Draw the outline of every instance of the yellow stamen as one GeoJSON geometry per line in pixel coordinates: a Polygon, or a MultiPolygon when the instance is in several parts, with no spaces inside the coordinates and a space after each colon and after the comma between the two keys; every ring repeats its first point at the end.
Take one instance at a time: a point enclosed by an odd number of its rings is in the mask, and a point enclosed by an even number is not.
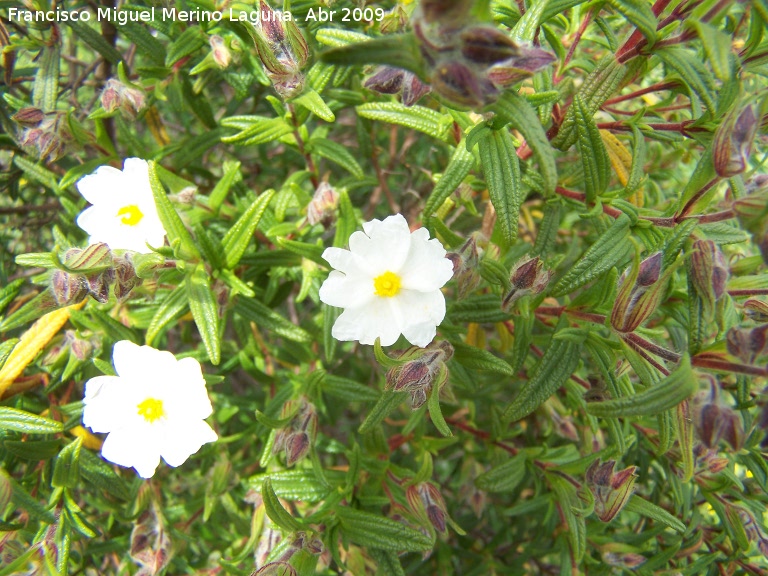
{"type": "Polygon", "coordinates": [[[387,271],[374,279],[374,287],[376,295],[382,297],[394,297],[401,291],[401,280],[399,276],[393,272],[387,271]]]}
{"type": "Polygon", "coordinates": [[[143,417],[147,422],[152,423],[165,415],[163,407],[163,403],[161,400],[154,398],[148,398],[137,405],[139,415],[143,417]]]}
{"type": "Polygon", "coordinates": [[[144,216],[137,205],[128,205],[123,207],[117,212],[117,216],[123,216],[121,219],[122,223],[131,226],[135,226],[142,220],[144,216]]]}

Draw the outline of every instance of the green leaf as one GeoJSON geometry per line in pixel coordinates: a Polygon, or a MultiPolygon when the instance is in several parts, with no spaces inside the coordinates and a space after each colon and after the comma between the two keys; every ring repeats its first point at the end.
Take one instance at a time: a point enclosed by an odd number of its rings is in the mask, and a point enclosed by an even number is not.
{"type": "Polygon", "coordinates": [[[20,155],[15,155],[13,160],[15,165],[23,171],[27,177],[34,181],[39,183],[47,187],[57,193],[60,191],[57,183],[58,179],[55,174],[42,166],[34,163],[20,155]]]}
{"type": "Polygon", "coordinates": [[[73,488],[76,487],[80,476],[79,471],[79,462],[82,443],[82,438],[78,437],[62,449],[57,456],[51,481],[52,486],[59,487],[73,488]]]}
{"type": "Polygon", "coordinates": [[[500,124],[509,123],[522,134],[533,153],[538,163],[540,173],[544,181],[546,195],[554,193],[557,182],[557,173],[553,149],[536,112],[526,98],[513,91],[505,91],[491,108],[497,115],[489,121],[493,128],[498,128],[500,124]]]}
{"type": "Polygon", "coordinates": [[[553,249],[556,241],[560,223],[562,210],[561,209],[562,205],[560,199],[556,198],[547,202],[543,208],[543,217],[539,227],[534,246],[531,252],[531,256],[539,256],[546,257],[553,249]]]}
{"type": "Polygon", "coordinates": [[[397,521],[372,513],[354,509],[347,506],[341,506],[336,509],[336,513],[346,537],[352,542],[361,546],[397,552],[420,552],[432,549],[434,543],[432,538],[397,521]]]}
{"type": "Polygon", "coordinates": [[[224,201],[229,191],[234,184],[241,179],[240,169],[241,163],[237,161],[226,161],[223,166],[222,176],[210,194],[208,201],[209,208],[215,212],[217,212],[224,201]]]}
{"type": "Polygon", "coordinates": [[[573,100],[572,106],[574,110],[578,135],[578,146],[584,173],[586,198],[587,203],[593,203],[599,195],[603,193],[607,187],[611,172],[611,167],[607,152],[599,131],[582,98],[577,93],[573,100]]]}
{"type": "Polygon", "coordinates": [[[255,322],[258,328],[270,331],[291,341],[302,343],[310,342],[313,338],[307,331],[295,325],[275,311],[269,308],[255,299],[238,296],[235,306],[235,312],[244,319],[255,322]]]}
{"type": "Polygon", "coordinates": [[[218,306],[214,295],[210,287],[210,280],[203,264],[199,264],[193,273],[186,276],[186,288],[190,310],[194,319],[209,358],[212,364],[218,365],[221,358],[221,345],[219,333],[219,323],[218,306]]]}
{"type": "Polygon", "coordinates": [[[146,343],[151,346],[156,338],[163,330],[180,317],[182,316],[188,305],[188,292],[185,285],[179,285],[162,300],[151,321],[146,333],[146,343]]]}
{"type": "Polygon", "coordinates": [[[631,496],[624,508],[624,510],[636,513],[661,523],[674,530],[681,533],[686,533],[686,527],[683,522],[660,507],[646,500],[635,494],[631,496]]]}
{"type": "Polygon", "coordinates": [[[117,64],[122,58],[119,52],[98,32],[83,22],[68,19],[67,24],[74,32],[76,36],[101,55],[104,59],[113,64],[117,64]]]}
{"type": "Polygon", "coordinates": [[[339,191],[338,218],[336,224],[336,229],[333,243],[334,247],[347,247],[350,236],[357,230],[357,221],[352,203],[346,190],[339,191]]]}
{"type": "Polygon", "coordinates": [[[579,506],[578,495],[575,487],[562,476],[548,473],[547,477],[557,497],[557,502],[568,527],[568,538],[571,548],[573,556],[577,563],[581,561],[586,551],[587,541],[586,525],[584,515],[577,513],[579,506]]]}
{"type": "Polygon", "coordinates": [[[511,458],[500,465],[493,468],[477,477],[475,481],[475,485],[482,490],[490,492],[513,492],[522,480],[525,475],[526,470],[525,463],[526,459],[524,454],[520,454],[511,458]]]}
{"type": "Polygon", "coordinates": [[[544,21],[545,11],[550,2],[544,0],[540,0],[529,5],[527,9],[515,26],[512,32],[513,37],[523,42],[532,43],[541,25],[544,21]]]}
{"type": "Polygon", "coordinates": [[[693,18],[689,18],[684,22],[695,29],[703,46],[709,62],[712,67],[717,78],[725,82],[731,78],[732,72],[732,37],[711,25],[693,18]]]}
{"type": "Polygon", "coordinates": [[[588,403],[586,407],[587,413],[600,417],[619,417],[652,416],[673,408],[696,392],[698,388],[697,379],[691,368],[690,357],[686,353],[676,369],[657,384],[649,387],[643,391],[634,395],[597,402],[588,403]]]}
{"type": "Polygon", "coordinates": [[[348,171],[357,178],[361,179],[365,176],[363,171],[356,159],[345,146],[331,140],[324,138],[314,138],[310,140],[310,152],[318,155],[337,164],[348,171]]]}
{"type": "Polygon", "coordinates": [[[417,41],[412,33],[405,34],[394,34],[377,38],[360,43],[345,43],[320,54],[321,61],[329,64],[350,66],[374,64],[387,65],[411,71],[419,76],[423,76],[423,62],[417,41]]]}
{"type": "Polygon", "coordinates": [[[619,11],[631,23],[643,34],[651,47],[655,42],[656,38],[657,20],[653,12],[649,3],[644,0],[609,0],[609,4],[619,11]]]}
{"type": "Polygon", "coordinates": [[[406,399],[407,392],[403,392],[385,391],[379,398],[373,408],[368,414],[358,430],[359,434],[366,434],[379,424],[406,399]]]}
{"type": "Polygon", "coordinates": [[[60,422],[12,407],[0,406],[0,430],[8,430],[28,434],[49,434],[58,433],[63,431],[63,424],[60,422]]]}
{"type": "Polygon", "coordinates": [[[19,509],[23,510],[28,513],[31,518],[42,521],[50,525],[55,524],[56,518],[53,513],[41,504],[33,497],[18,483],[12,478],[8,478],[12,488],[12,495],[11,499],[13,504],[19,509]]]}
{"type": "Polygon", "coordinates": [[[550,341],[549,346],[540,360],[532,376],[525,384],[511,404],[505,410],[503,418],[508,421],[517,421],[531,413],[542,404],[566,382],[578,365],[580,345],[568,339],[558,339],[556,332],[550,341]]]}
{"type": "Polygon", "coordinates": [[[155,161],[149,161],[149,174],[150,184],[160,220],[166,232],[170,244],[174,249],[174,253],[181,258],[199,258],[200,254],[190,234],[166,194],[157,174],[157,167],[155,161]]]}
{"type": "Polygon", "coordinates": [[[632,245],[629,239],[630,225],[630,218],[622,213],[614,222],[566,273],[554,286],[551,291],[551,295],[557,297],[565,295],[586,284],[627,259],[632,254],[632,245]]]}
{"type": "Polygon", "coordinates": [[[335,115],[322,98],[314,89],[307,89],[303,94],[294,100],[293,102],[302,106],[320,118],[328,122],[335,122],[335,115]]]}
{"type": "Polygon", "coordinates": [[[322,391],[326,394],[343,400],[347,402],[369,402],[376,401],[380,398],[381,393],[374,389],[347,378],[327,374],[322,385],[322,391]]]}
{"type": "Polygon", "coordinates": [[[511,135],[505,130],[491,132],[479,141],[480,159],[489,193],[491,202],[496,210],[497,220],[508,245],[512,245],[517,237],[520,206],[524,198],[519,163],[511,135]]]}
{"type": "Polygon", "coordinates": [[[51,112],[55,110],[58,95],[59,81],[60,53],[60,44],[56,42],[51,45],[43,47],[41,51],[42,54],[38,61],[34,84],[33,88],[32,99],[34,106],[41,109],[45,112],[51,112]]]}
{"type": "Polygon", "coordinates": [[[715,94],[716,88],[714,80],[708,70],[694,53],[684,48],[670,46],[654,51],[655,55],[660,58],[665,65],[679,74],[687,86],[691,90],[704,102],[708,109],[714,112],[716,108],[715,101],[715,94]]]}
{"type": "MultiPolygon", "coordinates": [[[[311,469],[294,469],[266,473],[249,478],[248,484],[251,488],[261,491],[265,479],[269,478],[274,492],[278,497],[290,500],[299,500],[305,502],[314,503],[323,500],[329,493],[330,489],[327,484],[320,481],[311,469]]],[[[343,472],[332,470],[326,470],[324,475],[336,485],[343,480],[343,472]]]]}
{"type": "Polygon", "coordinates": [[[0,313],[2,313],[8,304],[14,300],[25,282],[25,278],[19,278],[10,282],[0,290],[0,313]]]}
{"type": "Polygon", "coordinates": [[[452,340],[451,343],[454,347],[454,355],[452,361],[455,361],[470,369],[490,372],[507,376],[514,376],[514,372],[511,366],[505,361],[492,354],[490,351],[474,347],[461,342],[452,340]]]}
{"type": "Polygon", "coordinates": [[[207,37],[199,26],[189,26],[185,31],[180,34],[178,38],[169,45],[165,62],[166,67],[174,64],[184,57],[189,55],[206,45],[207,41],[207,37]]]}
{"type": "Polygon", "coordinates": [[[370,102],[356,107],[358,115],[364,118],[400,125],[423,133],[437,139],[445,139],[449,126],[447,122],[450,118],[431,109],[421,106],[415,106],[407,107],[397,102],[370,102]]]}
{"type": "Polygon", "coordinates": [[[377,567],[376,576],[406,576],[406,574],[402,567],[400,560],[396,552],[389,550],[382,550],[373,548],[369,550],[371,556],[376,563],[377,567]]]}
{"type": "Polygon", "coordinates": [[[239,262],[254,234],[268,205],[276,192],[271,189],[260,194],[256,199],[227,232],[222,240],[222,246],[225,257],[225,264],[227,268],[231,269],[235,267],[239,262]]]}
{"type": "Polygon", "coordinates": [[[270,477],[264,480],[261,492],[267,516],[280,528],[287,531],[294,532],[301,530],[302,524],[285,510],[279,500],[272,487],[270,477]]]}
{"type": "Polygon", "coordinates": [[[435,186],[426,201],[423,213],[423,217],[429,217],[436,211],[455,190],[471,170],[474,164],[474,156],[468,151],[464,140],[462,140],[455,149],[442,175],[435,186]]]}
{"type": "MultiPolygon", "coordinates": [[[[439,399],[440,386],[434,385],[430,394],[428,401],[428,409],[433,423],[438,430],[443,436],[448,437],[452,436],[452,433],[445,420],[442,414],[439,399]]],[[[442,377],[447,377],[445,366],[441,366],[441,372],[446,375],[442,377]]],[[[435,381],[440,381],[440,376],[438,376],[435,381]]]]}
{"type": "Polygon", "coordinates": [[[153,36],[148,27],[144,23],[127,22],[120,26],[120,33],[130,40],[136,46],[137,50],[147,56],[155,66],[164,66],[166,55],[165,48],[162,42],[153,36]]]}
{"type": "Polygon", "coordinates": [[[221,120],[221,125],[225,127],[233,127],[242,129],[235,135],[222,137],[221,141],[225,143],[234,143],[243,146],[252,146],[269,142],[276,140],[292,132],[294,129],[281,118],[267,118],[256,116],[249,116],[245,117],[232,117],[221,120]]]}

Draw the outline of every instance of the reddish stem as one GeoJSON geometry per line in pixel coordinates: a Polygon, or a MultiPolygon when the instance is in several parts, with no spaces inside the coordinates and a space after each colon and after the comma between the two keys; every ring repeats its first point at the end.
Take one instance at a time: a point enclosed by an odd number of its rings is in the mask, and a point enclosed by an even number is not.
{"type": "Polygon", "coordinates": [[[768,376],[768,369],[756,366],[752,366],[714,359],[710,358],[694,356],[691,360],[692,365],[700,368],[704,368],[726,372],[733,372],[750,375],[763,376],[768,376]]]}
{"type": "Polygon", "coordinates": [[[611,105],[635,98],[650,93],[665,90],[669,90],[678,86],[680,82],[674,81],[668,82],[661,82],[633,92],[625,95],[619,96],[606,100],[604,104],[611,105]]]}

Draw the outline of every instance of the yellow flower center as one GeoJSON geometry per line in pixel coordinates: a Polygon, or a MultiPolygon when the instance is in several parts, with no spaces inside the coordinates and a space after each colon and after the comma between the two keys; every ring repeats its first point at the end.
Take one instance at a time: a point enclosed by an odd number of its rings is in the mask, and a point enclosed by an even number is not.
{"type": "Polygon", "coordinates": [[[158,399],[149,397],[137,405],[139,415],[143,417],[148,423],[152,423],[165,415],[162,401],[158,399]]]}
{"type": "Polygon", "coordinates": [[[387,271],[374,279],[374,287],[376,295],[382,297],[394,297],[401,291],[401,280],[399,276],[393,272],[387,271]]]}
{"type": "Polygon", "coordinates": [[[130,226],[136,226],[141,221],[144,216],[137,205],[128,205],[123,207],[117,212],[117,216],[122,216],[121,220],[123,224],[130,226]]]}

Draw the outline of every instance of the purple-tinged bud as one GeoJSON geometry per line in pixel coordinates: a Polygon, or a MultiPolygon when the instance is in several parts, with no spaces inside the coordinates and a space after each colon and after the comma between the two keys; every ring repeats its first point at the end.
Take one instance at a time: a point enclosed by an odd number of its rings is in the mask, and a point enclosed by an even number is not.
{"type": "Polygon", "coordinates": [[[120,302],[124,301],[130,294],[133,289],[142,284],[142,279],[137,276],[135,269],[129,257],[126,255],[114,259],[115,285],[114,291],[117,299],[120,302]]]}
{"type": "Polygon", "coordinates": [[[473,26],[462,31],[460,35],[461,53],[469,62],[482,65],[491,65],[506,61],[520,54],[520,49],[514,41],[495,27],[487,26],[473,26]]]}
{"type": "Polygon", "coordinates": [[[730,329],[726,335],[726,346],[729,353],[737,357],[747,364],[753,364],[757,358],[766,353],[768,324],[752,328],[742,328],[734,327],[730,329]]]}
{"type": "Polygon", "coordinates": [[[339,200],[339,193],[331,186],[326,182],[321,182],[317,188],[307,208],[307,220],[312,226],[321,222],[326,229],[332,224],[336,214],[336,210],[339,200]]]}
{"type": "Polygon", "coordinates": [[[488,70],[488,79],[496,86],[502,88],[511,86],[520,82],[553,63],[557,59],[552,53],[538,48],[521,46],[519,49],[519,54],[503,62],[497,64],[488,70]]]}
{"type": "Polygon", "coordinates": [[[76,359],[80,361],[84,361],[91,357],[94,347],[91,341],[79,338],[71,331],[67,331],[65,338],[69,343],[71,352],[76,359]]]}
{"type": "Polygon", "coordinates": [[[444,499],[434,484],[430,482],[424,482],[416,485],[409,486],[406,490],[406,496],[409,506],[416,516],[428,522],[438,533],[446,533],[446,526],[447,510],[444,499]]]}
{"type": "Polygon", "coordinates": [[[408,391],[411,395],[411,409],[417,409],[425,403],[434,386],[438,386],[438,390],[442,387],[447,379],[447,369],[444,364],[452,357],[453,347],[446,341],[432,342],[427,348],[411,347],[402,354],[401,358],[405,357],[410,358],[407,362],[389,369],[386,375],[387,389],[392,389],[396,391],[408,391]]]}
{"type": "Polygon", "coordinates": [[[288,401],[283,406],[281,412],[281,419],[290,418],[283,428],[277,430],[272,449],[273,454],[284,453],[286,465],[290,467],[307,455],[316,436],[318,422],[316,408],[303,397],[297,400],[288,401]]]}
{"type": "Polygon", "coordinates": [[[718,383],[713,377],[709,377],[709,389],[700,391],[694,400],[693,421],[695,430],[703,445],[709,449],[717,448],[721,440],[725,440],[735,451],[741,450],[744,439],[744,428],[740,415],[721,401],[718,383]]]}
{"type": "Polygon", "coordinates": [[[89,295],[88,284],[84,277],[76,274],[70,274],[62,270],[55,270],[51,278],[51,289],[56,303],[61,306],[72,305],[83,301],[89,295]]]}
{"type": "Polygon", "coordinates": [[[113,269],[108,269],[100,273],[95,273],[86,277],[86,279],[88,286],[88,291],[92,298],[103,304],[109,302],[109,292],[112,282],[114,281],[115,273],[113,269]]]}
{"type": "Polygon", "coordinates": [[[39,126],[45,117],[45,113],[41,109],[33,107],[24,107],[11,117],[17,123],[26,128],[35,127],[39,126]]]}
{"type": "Polygon", "coordinates": [[[404,106],[409,107],[417,103],[422,97],[431,92],[431,87],[427,84],[423,83],[415,74],[406,71],[403,76],[401,100],[404,106]]]}
{"type": "Polygon", "coordinates": [[[20,137],[20,144],[23,146],[35,146],[40,138],[43,134],[42,130],[35,128],[29,129],[23,131],[20,137]]]}
{"type": "Polygon", "coordinates": [[[141,514],[134,525],[130,538],[129,556],[143,567],[148,567],[152,574],[162,571],[169,563],[172,553],[172,547],[170,539],[163,525],[162,520],[156,512],[154,505],[150,505],[148,509],[141,514]]]}
{"type": "Polygon", "coordinates": [[[465,65],[457,61],[447,61],[438,64],[430,77],[430,83],[435,94],[441,97],[449,103],[459,108],[471,108],[480,107],[493,100],[497,96],[498,92],[491,82],[465,65]]]}
{"type": "Polygon", "coordinates": [[[704,303],[704,313],[706,318],[711,321],[714,314],[715,303],[725,294],[729,273],[729,269],[722,252],[712,240],[698,240],[694,242],[689,268],[690,279],[694,289],[704,303]]]}
{"type": "Polygon", "coordinates": [[[477,238],[477,234],[472,234],[469,239],[465,242],[457,252],[449,253],[448,258],[454,263],[454,278],[456,278],[458,287],[458,296],[460,299],[464,298],[468,295],[479,285],[481,278],[479,271],[479,262],[481,250],[478,246],[477,238]]]}
{"type": "Polygon", "coordinates": [[[761,300],[753,299],[748,299],[744,304],[744,312],[747,317],[756,322],[768,322],[768,303],[761,300]]]}
{"type": "Polygon", "coordinates": [[[751,103],[744,106],[739,106],[733,109],[725,118],[715,132],[712,149],[715,170],[719,176],[726,178],[745,172],[759,124],[759,119],[755,105],[751,103]]]}
{"type": "Polygon", "coordinates": [[[513,267],[510,277],[510,290],[504,297],[502,301],[502,309],[509,310],[513,303],[519,299],[527,295],[536,295],[541,293],[547,286],[551,278],[551,271],[545,269],[543,261],[537,256],[531,259],[525,258],[518,261],[513,267]]]}
{"type": "Polygon", "coordinates": [[[308,454],[310,447],[309,437],[307,433],[299,432],[288,436],[285,441],[285,454],[286,466],[290,467],[297,462],[302,459],[308,454]]]}
{"type": "Polygon", "coordinates": [[[102,92],[100,100],[101,106],[108,112],[113,112],[121,107],[123,101],[120,90],[118,88],[119,82],[113,79],[107,80],[107,82],[103,91],[102,92]]]}
{"type": "Polygon", "coordinates": [[[647,558],[639,554],[630,552],[625,553],[613,552],[605,552],[602,556],[604,561],[611,566],[632,570],[638,567],[647,561],[647,558]]]}
{"type": "Polygon", "coordinates": [[[101,104],[104,109],[109,112],[120,109],[125,117],[133,119],[146,106],[146,100],[144,92],[135,87],[127,86],[115,78],[111,78],[107,82],[101,96],[101,104]]]}
{"type": "Polygon", "coordinates": [[[373,74],[364,81],[363,86],[368,89],[384,94],[397,94],[402,90],[403,78],[405,71],[401,69],[395,68],[388,66],[380,66],[375,69],[373,74]]]}
{"type": "Polygon", "coordinates": [[[64,253],[61,259],[62,266],[69,271],[82,273],[91,272],[103,271],[109,268],[113,265],[113,258],[112,253],[108,245],[102,242],[89,245],[86,249],[71,248],[64,253]]]}
{"type": "Polygon", "coordinates": [[[254,572],[251,573],[251,576],[297,576],[297,571],[292,565],[284,561],[275,561],[267,564],[254,572]]]}
{"type": "Polygon", "coordinates": [[[668,270],[661,279],[662,253],[657,253],[638,263],[636,259],[630,272],[625,272],[619,280],[618,294],[611,315],[611,325],[617,331],[623,333],[632,332],[645,322],[656,309],[666,288],[667,281],[672,270],[668,270]]]}
{"type": "Polygon", "coordinates": [[[602,522],[610,522],[624,506],[632,494],[635,481],[637,477],[635,473],[638,467],[631,466],[614,474],[615,461],[610,460],[601,465],[599,460],[595,460],[586,471],[586,482],[595,499],[595,513],[602,522]]]}
{"type": "Polygon", "coordinates": [[[230,65],[232,58],[231,52],[229,50],[224,39],[218,35],[213,35],[209,37],[209,42],[212,52],[211,51],[212,57],[217,66],[222,69],[226,68],[230,65]]]}

